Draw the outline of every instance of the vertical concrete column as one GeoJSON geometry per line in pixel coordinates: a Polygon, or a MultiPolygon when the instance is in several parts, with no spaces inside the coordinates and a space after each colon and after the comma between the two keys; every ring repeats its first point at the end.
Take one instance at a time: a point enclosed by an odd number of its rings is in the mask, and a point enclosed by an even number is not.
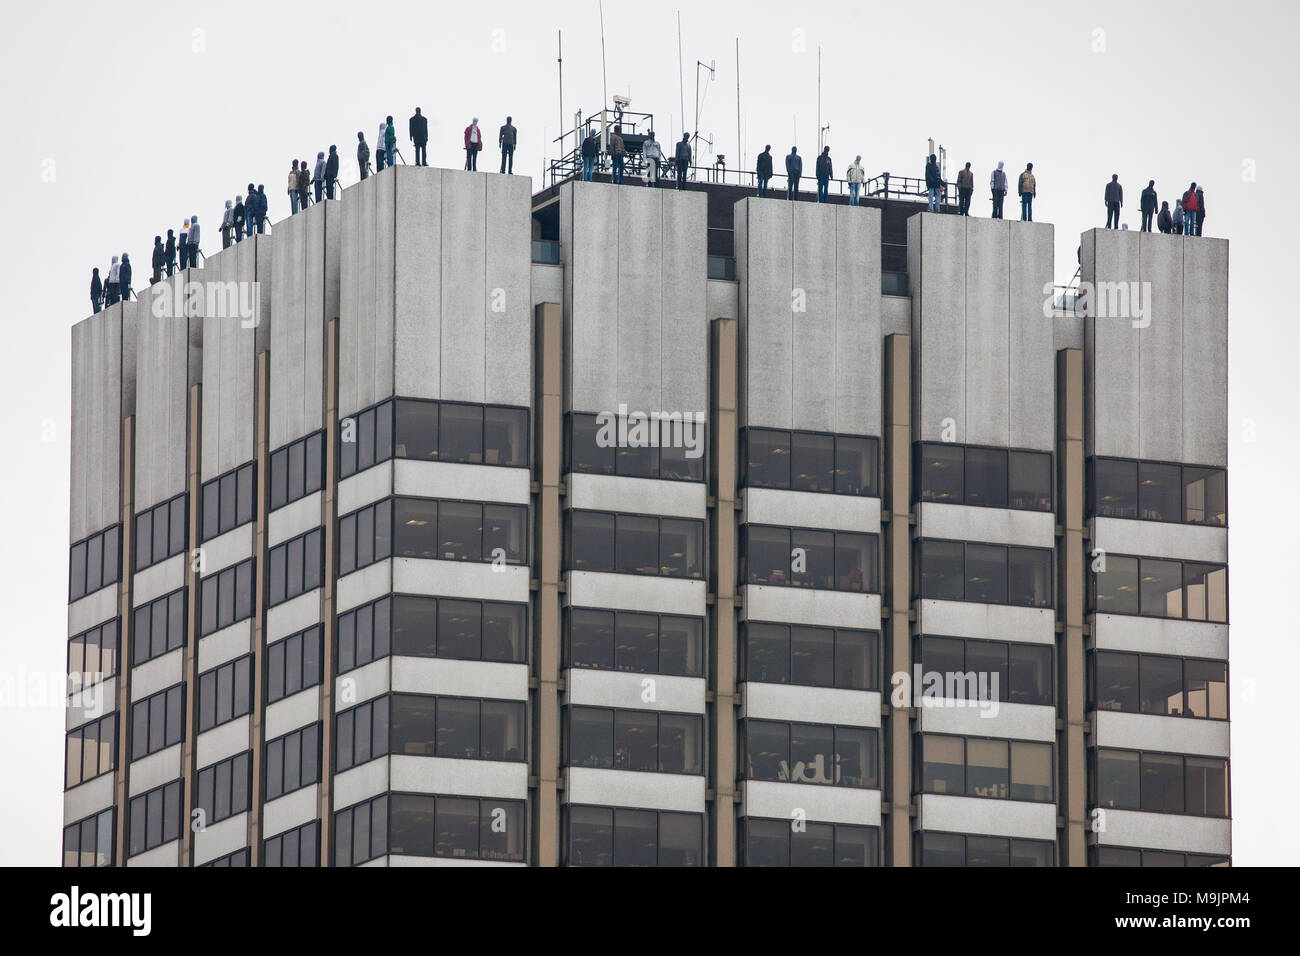
{"type": "Polygon", "coordinates": [[[711,490],[714,504],[710,526],[711,582],[715,596],[710,623],[709,687],[713,694],[710,749],[710,787],[713,791],[711,860],[718,867],[733,867],[736,863],[736,737],[737,674],[736,621],[737,544],[736,540],[738,427],[738,377],[737,320],[716,318],[711,324],[712,381],[709,423],[712,454],[711,490]]]}
{"type": "Polygon", "coordinates": [[[254,449],[256,477],[256,498],[253,554],[257,569],[252,641],[253,663],[252,715],[250,720],[251,782],[252,792],[248,822],[248,838],[250,850],[250,866],[260,866],[261,825],[263,806],[265,755],[265,708],[266,704],[265,647],[268,574],[267,546],[270,473],[268,439],[269,417],[269,353],[264,351],[256,355],[254,414],[254,449]]]}
{"type": "Polygon", "coordinates": [[[332,865],[332,803],[334,764],[333,753],[334,690],[336,673],[335,636],[336,629],[337,537],[338,413],[339,321],[337,317],[328,321],[326,332],[325,399],[324,431],[325,435],[325,478],[323,490],[323,510],[325,559],[322,602],[323,637],[321,697],[321,766],[319,800],[320,866],[332,865]]]}
{"type": "MultiPolygon", "coordinates": [[[[186,640],[183,669],[184,690],[185,729],[181,757],[182,805],[180,867],[191,867],[193,860],[193,831],[191,827],[196,785],[196,746],[198,715],[197,673],[200,632],[199,611],[201,562],[190,558],[185,573],[187,602],[186,640]]],[[[201,516],[202,386],[194,383],[189,390],[186,463],[186,485],[189,505],[188,512],[189,543],[199,550],[201,516]]]]}
{"type": "Polygon", "coordinates": [[[116,821],[114,840],[114,866],[126,866],[129,797],[131,676],[133,671],[133,615],[134,479],[134,437],[135,417],[126,416],[121,425],[120,485],[122,498],[120,512],[121,575],[118,587],[119,627],[118,672],[116,691],[116,708],[118,716],[116,768],[114,798],[116,821]]]}
{"type": "MultiPolygon", "coordinates": [[[[911,513],[911,336],[895,333],[885,338],[884,373],[884,497],[882,503],[882,522],[884,526],[884,562],[882,606],[889,614],[882,622],[884,632],[886,692],[893,674],[911,675],[911,513]]],[[[891,705],[883,721],[882,745],[885,753],[885,785],[883,797],[889,803],[883,835],[884,864],[894,866],[911,866],[911,805],[912,801],[911,730],[912,707],[910,699],[901,707],[891,705]]]]}
{"type": "Polygon", "coordinates": [[[533,692],[533,745],[531,749],[533,786],[532,855],[534,866],[558,866],[559,848],[558,784],[560,752],[559,698],[561,535],[560,489],[562,458],[563,319],[560,304],[544,302],[535,307],[536,408],[534,468],[537,482],[535,571],[538,588],[534,603],[532,676],[533,692]]]}
{"type": "Polygon", "coordinates": [[[1086,573],[1083,534],[1084,512],[1084,369],[1082,349],[1063,349],[1057,352],[1057,460],[1059,545],[1057,551],[1059,583],[1058,619],[1061,625],[1058,642],[1058,747],[1060,798],[1059,813],[1066,823],[1060,839],[1060,864],[1066,866],[1086,866],[1086,783],[1084,642],[1083,625],[1086,573]]]}

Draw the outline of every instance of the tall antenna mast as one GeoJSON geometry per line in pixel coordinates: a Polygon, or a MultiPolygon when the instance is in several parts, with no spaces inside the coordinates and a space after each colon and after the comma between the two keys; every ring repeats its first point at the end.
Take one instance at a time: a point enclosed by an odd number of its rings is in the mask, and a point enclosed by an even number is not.
{"type": "Polygon", "coordinates": [[[605,36],[603,18],[603,0],[598,0],[598,6],[600,14],[601,45],[602,57],[602,112],[608,107],[607,78],[605,48],[605,36]]]}
{"type": "Polygon", "coordinates": [[[821,48],[819,45],[818,50],[817,85],[817,112],[818,146],[817,151],[820,156],[822,144],[821,142],[822,134],[822,128],[820,120],[821,114],[821,48]]]}
{"type": "MultiPolygon", "coordinates": [[[[562,31],[557,30],[557,59],[559,75],[559,113],[560,123],[559,128],[562,132],[562,137],[565,124],[565,118],[563,102],[563,82],[562,31]]],[[[561,158],[564,154],[564,145],[561,141],[561,158]]]]}
{"type": "Polygon", "coordinates": [[[741,110],[739,40],[737,36],[736,41],[736,92],[737,114],[737,143],[736,166],[737,170],[743,169],[742,160],[744,155],[741,137],[741,110]]]}
{"type": "Polygon", "coordinates": [[[680,102],[680,114],[683,118],[683,125],[685,125],[684,94],[684,65],[682,47],[681,10],[677,10],[678,30],[679,52],[679,80],[680,102]]]}

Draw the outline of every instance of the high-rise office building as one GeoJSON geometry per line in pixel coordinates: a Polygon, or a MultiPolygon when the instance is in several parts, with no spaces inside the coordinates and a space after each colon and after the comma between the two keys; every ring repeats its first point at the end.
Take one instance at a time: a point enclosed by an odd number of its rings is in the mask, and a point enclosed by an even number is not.
{"type": "Polygon", "coordinates": [[[1227,242],[1094,228],[1081,236],[1079,301],[1055,296],[1052,225],[933,214],[908,197],[794,204],[718,183],[677,190],[567,180],[534,193],[525,178],[399,165],[74,326],[68,710],[64,848],[65,865],[1218,865],[1231,858],[1228,789],[1226,431],[1227,242]]]}

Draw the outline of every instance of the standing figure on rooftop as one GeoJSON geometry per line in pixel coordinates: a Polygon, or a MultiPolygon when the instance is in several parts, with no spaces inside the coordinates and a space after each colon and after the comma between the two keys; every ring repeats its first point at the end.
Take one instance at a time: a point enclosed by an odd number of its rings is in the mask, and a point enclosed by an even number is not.
{"type": "Polygon", "coordinates": [[[128,254],[124,252],[121,258],[121,262],[119,272],[119,289],[121,296],[123,302],[130,300],[132,271],[128,254]]]}
{"type": "Polygon", "coordinates": [[[119,279],[120,265],[118,256],[114,255],[111,262],[106,283],[104,287],[105,307],[115,305],[119,300],[119,279]]]}
{"type": "Polygon", "coordinates": [[[98,313],[101,309],[101,300],[103,293],[103,287],[98,269],[96,266],[92,271],[92,277],[90,285],[90,294],[93,313],[98,313]]]}
{"type": "Polygon", "coordinates": [[[928,158],[925,168],[925,179],[928,203],[927,208],[930,212],[940,212],[940,199],[943,183],[936,155],[932,153],[928,158]]]}
{"type": "Polygon", "coordinates": [[[1158,198],[1153,178],[1140,195],[1140,204],[1141,222],[1140,231],[1147,232],[1152,232],[1152,222],[1158,206],[1158,198]]]}
{"type": "Polygon", "coordinates": [[[626,161],[626,148],[621,133],[621,125],[615,125],[608,139],[608,149],[612,162],[612,183],[622,184],[626,161]]]}
{"type": "Polygon", "coordinates": [[[771,153],[771,144],[766,144],[764,150],[758,156],[756,162],[757,196],[761,198],[767,196],[768,184],[773,174],[773,161],[771,153]]]}
{"type": "Polygon", "coordinates": [[[414,115],[410,117],[408,125],[410,138],[414,146],[415,166],[427,166],[428,121],[426,117],[422,115],[420,107],[416,107],[414,115]]]}
{"type": "Polygon", "coordinates": [[[168,229],[167,236],[164,249],[165,253],[166,275],[170,278],[176,270],[176,242],[174,230],[168,229]]]}
{"type": "Polygon", "coordinates": [[[223,249],[228,248],[232,242],[232,228],[234,211],[232,201],[226,200],[225,206],[221,223],[220,228],[223,249]]]}
{"type": "Polygon", "coordinates": [[[958,172],[956,182],[959,199],[959,214],[968,217],[973,189],[974,178],[971,163],[967,162],[964,168],[958,172]]]}
{"type": "Polygon", "coordinates": [[[188,263],[190,268],[197,268],[200,238],[200,227],[196,215],[190,216],[190,226],[187,239],[186,248],[188,252],[188,263]]]}
{"type": "Polygon", "coordinates": [[[152,268],[152,273],[150,285],[154,285],[162,280],[162,272],[165,265],[165,251],[161,236],[155,236],[155,241],[153,249],[151,262],[152,268]]]}
{"type": "Polygon", "coordinates": [[[1197,194],[1197,184],[1193,181],[1188,190],[1184,193],[1182,201],[1184,216],[1184,235],[1195,236],[1199,209],[1199,198],[1197,194]]]}
{"type": "Polygon", "coordinates": [[[256,198],[256,187],[250,182],[247,187],[247,191],[245,205],[245,232],[246,236],[251,237],[254,231],[254,222],[257,203],[256,198]]]}
{"type": "Polygon", "coordinates": [[[477,117],[473,117],[471,124],[464,130],[464,146],[466,153],[466,161],[465,170],[470,171],[477,171],[477,154],[482,148],[482,136],[477,117]]]}
{"type": "Polygon", "coordinates": [[[325,178],[325,168],[326,164],[324,151],[320,151],[317,156],[312,176],[312,182],[314,190],[314,199],[317,204],[322,201],[325,178]]]}
{"type": "Polygon", "coordinates": [[[1033,171],[1033,163],[1028,163],[1025,170],[1019,175],[1018,190],[1020,196],[1022,208],[1021,221],[1032,221],[1032,203],[1036,195],[1036,181],[1033,171]]]}
{"type": "Polygon", "coordinates": [[[594,129],[589,129],[588,135],[581,143],[582,170],[583,181],[589,182],[593,180],[594,166],[599,150],[599,142],[594,129]]]}
{"type": "Polygon", "coordinates": [[[830,146],[825,146],[822,152],[817,158],[815,171],[818,185],[818,203],[828,203],[829,182],[833,174],[833,168],[830,156],[830,146]]]}
{"type": "Polygon", "coordinates": [[[513,157],[517,142],[517,129],[512,125],[512,116],[507,116],[505,124],[499,129],[499,147],[501,151],[501,159],[500,174],[513,174],[513,157]]]}
{"type": "Polygon", "coordinates": [[[359,170],[359,180],[364,180],[368,176],[370,156],[370,149],[364,138],[364,133],[360,130],[357,134],[358,143],[357,150],[357,159],[359,170]]]}
{"type": "Polygon", "coordinates": [[[237,195],[235,201],[232,211],[232,221],[234,241],[237,243],[242,241],[244,233],[244,225],[246,213],[246,207],[242,195],[237,195]]]}
{"type": "Polygon", "coordinates": [[[1008,188],[1008,182],[1003,161],[998,161],[996,169],[991,173],[990,184],[992,199],[992,219],[1003,219],[1003,204],[1008,188]]]}
{"type": "Polygon", "coordinates": [[[296,214],[299,210],[298,187],[298,160],[294,159],[292,162],[292,167],[288,176],[287,187],[290,203],[291,211],[291,215],[296,214]]]}
{"type": "Polygon", "coordinates": [[[188,266],[188,240],[190,224],[189,218],[185,218],[183,222],[182,229],[177,241],[177,247],[179,263],[178,269],[183,272],[188,266]]]}
{"type": "Polygon", "coordinates": [[[387,124],[381,121],[379,128],[378,136],[374,149],[375,171],[377,173],[383,170],[386,165],[386,158],[385,139],[387,124]]]}
{"type": "Polygon", "coordinates": [[[684,189],[687,173],[692,161],[692,152],[689,133],[683,133],[682,139],[677,145],[675,151],[676,175],[676,189],[684,189]]]}
{"type": "Polygon", "coordinates": [[[659,184],[659,165],[663,158],[662,150],[655,137],[653,130],[649,130],[642,146],[642,152],[645,164],[646,185],[653,188],[657,188],[659,184]]]}
{"type": "Polygon", "coordinates": [[[328,199],[335,199],[334,193],[339,171],[339,159],[336,145],[329,146],[329,154],[327,159],[325,172],[326,186],[326,194],[328,199]]]}
{"type": "MultiPolygon", "coordinates": [[[[256,201],[255,218],[257,233],[263,235],[265,223],[268,213],[268,201],[265,195],[263,185],[259,183],[256,193],[256,201]]],[[[192,216],[192,231],[193,229],[194,219],[192,216]]]]}
{"type": "Polygon", "coordinates": [[[1173,232],[1173,221],[1168,201],[1162,202],[1160,211],[1157,217],[1157,227],[1160,233],[1165,234],[1169,234],[1173,232]]]}
{"type": "Polygon", "coordinates": [[[1198,237],[1202,235],[1203,226],[1206,215],[1203,187],[1198,186],[1195,191],[1198,205],[1198,212],[1195,233],[1198,237]]]}
{"type": "Polygon", "coordinates": [[[799,183],[802,173],[802,158],[797,153],[797,147],[792,146],[791,151],[785,159],[785,163],[787,174],[787,200],[793,200],[797,198],[799,183]]]}
{"type": "Polygon", "coordinates": [[[850,195],[849,205],[854,206],[859,205],[859,194],[865,179],[865,171],[861,163],[862,155],[857,155],[854,161],[848,168],[846,172],[846,179],[849,185],[850,195]]]}
{"type": "Polygon", "coordinates": [[[392,115],[386,117],[385,133],[383,141],[387,155],[386,157],[388,166],[395,166],[396,140],[396,133],[392,115]]]}
{"type": "Polygon", "coordinates": [[[1112,180],[1105,186],[1104,201],[1107,212],[1106,228],[1118,228],[1120,224],[1120,212],[1123,202],[1123,192],[1122,187],[1118,180],[1118,174],[1112,174],[1112,180]]]}
{"type": "Polygon", "coordinates": [[[305,210],[308,206],[310,202],[311,176],[307,166],[307,161],[304,159],[299,162],[297,182],[297,189],[300,209],[305,210]]]}
{"type": "Polygon", "coordinates": [[[1183,206],[1183,200],[1175,200],[1175,207],[1171,219],[1172,234],[1183,234],[1185,230],[1185,216],[1183,206]]]}

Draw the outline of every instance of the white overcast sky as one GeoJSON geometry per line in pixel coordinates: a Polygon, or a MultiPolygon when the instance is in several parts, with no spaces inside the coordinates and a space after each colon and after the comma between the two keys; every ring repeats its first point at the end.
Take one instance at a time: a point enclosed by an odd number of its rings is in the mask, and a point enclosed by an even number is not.
{"type": "MultiPolygon", "coordinates": [[[[975,215],[988,215],[987,176],[999,158],[1014,172],[1032,160],[1039,181],[1035,218],[1057,226],[1057,281],[1073,275],[1079,232],[1103,224],[1102,186],[1117,171],[1130,199],[1123,220],[1137,228],[1136,198],[1148,178],[1171,201],[1193,179],[1206,186],[1208,233],[1231,239],[1230,442],[1232,775],[1235,861],[1240,865],[1295,862],[1300,836],[1287,811],[1300,785],[1291,681],[1300,671],[1294,599],[1300,579],[1295,538],[1297,501],[1296,290],[1297,5],[1289,2],[1071,2],[781,3],[704,1],[682,8],[686,114],[694,114],[695,60],[717,61],[717,78],[706,90],[700,128],[734,166],[736,150],[736,38],[740,40],[741,115],[747,167],[766,141],[782,156],[794,139],[806,156],[816,150],[817,50],[822,50],[821,114],[838,173],[860,152],[868,172],[920,176],[928,136],[949,147],[949,177],[969,159],[977,176],[975,215]]],[[[418,104],[430,119],[430,163],[460,168],[462,129],[479,115],[491,142],[508,112],[521,132],[515,172],[537,176],[561,116],[556,77],[556,35],[564,31],[564,117],[601,108],[602,73],[598,2],[234,2],[45,1],[10,5],[0,35],[0,192],[0,258],[4,295],[0,420],[5,438],[0,519],[0,864],[57,864],[61,839],[63,719],[59,707],[5,696],[5,683],[57,685],[65,660],[70,396],[69,329],[88,314],[89,273],[126,249],[135,261],[135,288],[147,285],[152,238],[196,212],[211,251],[224,202],[252,181],[266,184],[274,220],[287,214],[284,184],[290,161],[339,144],[345,183],[355,182],[354,137],[392,113],[405,152],[405,120],[418,104]]],[[[676,20],[671,5],[607,1],[604,11],[608,90],[631,95],[634,109],[655,112],[661,140],[682,129],[676,20]]],[[[495,169],[496,150],[486,150],[479,169],[495,169]]]]}

